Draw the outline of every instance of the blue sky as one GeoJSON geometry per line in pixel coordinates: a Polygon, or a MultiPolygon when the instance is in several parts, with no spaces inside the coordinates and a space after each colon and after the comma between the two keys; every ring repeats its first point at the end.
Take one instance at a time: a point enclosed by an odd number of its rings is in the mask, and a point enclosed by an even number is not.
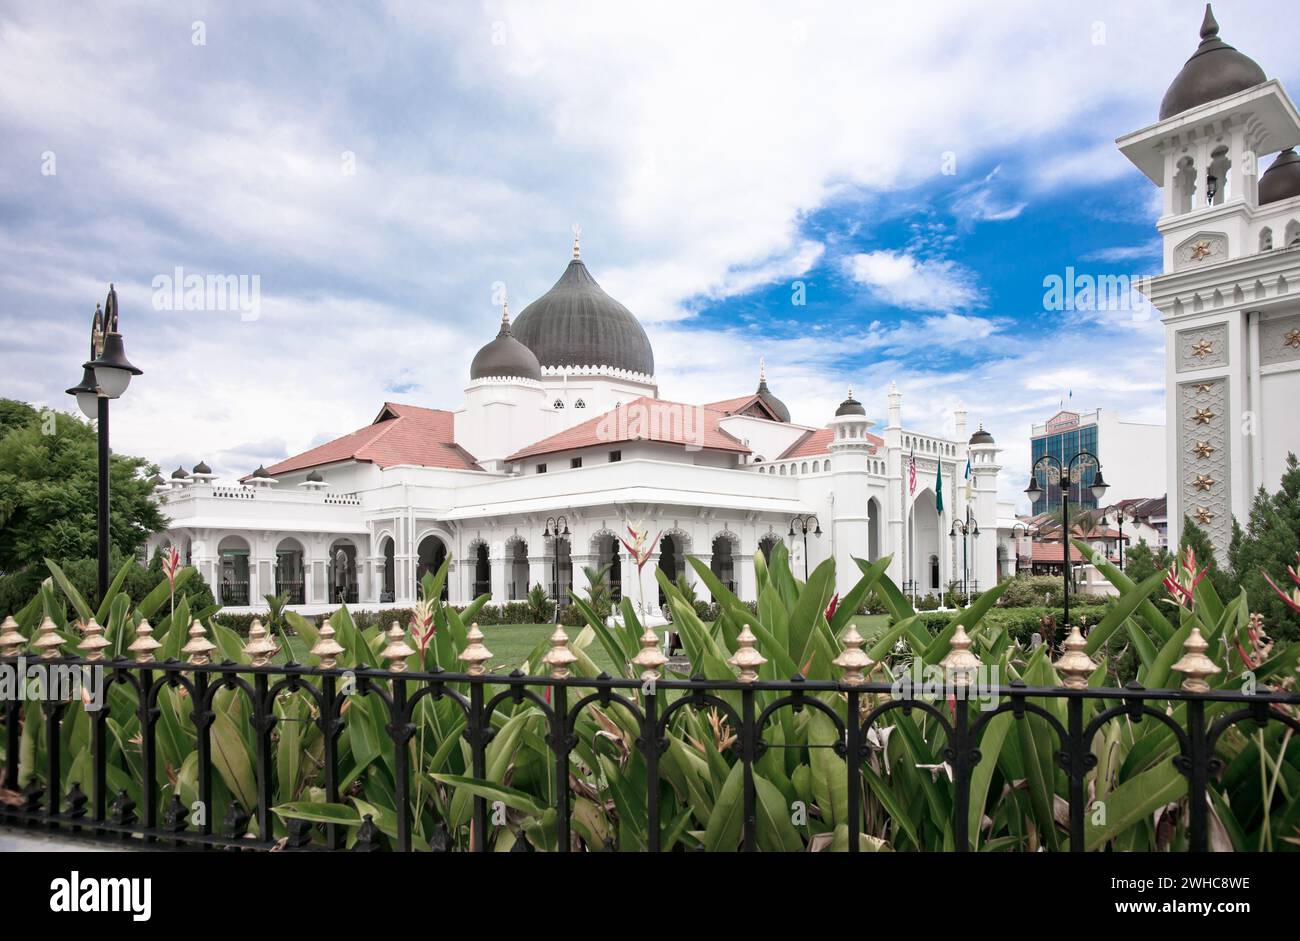
{"type": "MultiPolygon", "coordinates": [[[[584,256],[597,279],[642,319],[652,337],[664,397],[701,402],[751,391],[764,355],[771,385],[805,424],[824,423],[850,383],[872,416],[882,416],[890,380],[904,391],[904,424],[924,432],[949,432],[959,402],[1003,444],[1007,496],[1023,487],[1029,422],[1047,417],[1070,389],[1076,406],[1114,409],[1140,420],[1163,419],[1162,332],[1154,317],[1043,311],[1043,278],[1064,272],[1142,274],[1157,270],[1157,191],[1113,149],[1114,138],[1153,122],[1164,89],[1196,45],[1201,3],[1049,3],[1008,0],[994,4],[678,3],[242,4],[18,5],[0,7],[0,346],[0,394],[67,409],[62,390],[78,379],[90,314],[111,280],[118,284],[128,353],[146,372],[114,411],[114,445],[171,467],[205,459],[223,474],[239,474],[365,424],[385,399],[455,408],[475,350],[495,332],[494,290],[503,283],[516,312],[555,281],[568,258],[572,223],[582,224],[584,256]],[[152,280],[179,267],[203,275],[259,276],[259,314],[155,309],[152,280]],[[804,284],[806,305],[791,304],[795,282],[804,284]]],[[[1222,36],[1292,88],[1299,77],[1284,3],[1217,3],[1222,36]]]]}

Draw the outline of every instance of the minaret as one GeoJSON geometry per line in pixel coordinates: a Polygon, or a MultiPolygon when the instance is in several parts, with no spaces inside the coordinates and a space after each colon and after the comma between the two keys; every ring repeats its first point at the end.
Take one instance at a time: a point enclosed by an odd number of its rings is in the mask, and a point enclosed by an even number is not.
{"type": "Polygon", "coordinates": [[[838,407],[829,426],[834,433],[827,449],[831,452],[833,505],[831,520],[836,570],[836,590],[844,594],[862,577],[855,559],[869,559],[869,487],[871,444],[866,435],[872,423],[866,416],[864,407],[854,397],[850,387],[846,398],[838,407]]]}
{"type": "Polygon", "coordinates": [[[1166,440],[1169,542],[1177,545],[1185,516],[1206,530],[1221,559],[1230,542],[1233,517],[1245,523],[1257,488],[1277,489],[1288,451],[1300,451],[1300,424],[1295,421],[1296,388],[1300,388],[1300,261],[1287,247],[1300,242],[1300,184],[1285,151],[1300,142],[1300,117],[1280,82],[1268,79],[1258,64],[1220,39],[1218,23],[1207,5],[1198,46],[1169,87],[1161,103],[1158,122],[1118,139],[1119,150],[1163,192],[1163,212],[1156,225],[1163,242],[1163,274],[1136,286],[1159,311],[1165,328],[1166,440]],[[1257,174],[1267,154],[1282,152],[1262,178],[1257,174]]]}
{"type": "Polygon", "coordinates": [[[888,392],[888,423],[884,431],[888,486],[885,507],[887,530],[882,527],[882,534],[888,533],[887,550],[893,557],[886,573],[899,586],[913,576],[906,571],[905,522],[907,512],[906,465],[908,457],[902,446],[901,403],[902,395],[895,382],[891,381],[888,392]]]}
{"type": "MultiPolygon", "coordinates": [[[[998,579],[997,555],[998,547],[998,475],[1001,469],[996,457],[1000,451],[991,435],[981,423],[978,430],[970,437],[967,448],[971,469],[970,492],[970,507],[982,537],[972,543],[973,562],[971,576],[980,592],[996,586],[998,579]]],[[[958,470],[959,475],[966,473],[964,461],[958,470]]],[[[963,478],[959,485],[965,491],[963,478]]]]}

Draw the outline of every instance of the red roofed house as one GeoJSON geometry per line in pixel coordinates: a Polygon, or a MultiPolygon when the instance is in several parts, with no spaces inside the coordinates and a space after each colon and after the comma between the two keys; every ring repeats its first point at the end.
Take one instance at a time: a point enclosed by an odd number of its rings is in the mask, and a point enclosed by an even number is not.
{"type": "MultiPolygon", "coordinates": [[[[997,447],[986,431],[967,439],[964,411],[954,414],[955,438],[906,430],[901,423],[901,393],[890,387],[887,426],[878,430],[854,396],[799,425],[769,387],[763,363],[755,393],[700,405],[660,397],[650,342],[634,314],[599,288],[574,246],[574,256],[556,285],[511,320],[505,309],[496,334],[472,359],[463,404],[454,411],[387,402],[370,423],[222,484],[204,463],[159,482],[158,495],[171,526],[150,545],[174,544],[202,573],[227,607],[257,609],[265,595],[284,592],[299,611],[326,611],[342,601],[368,608],[410,605],[422,576],[450,560],[445,594],[459,604],[485,593],[496,603],[524,598],[534,584],[565,600],[584,566],[607,566],[616,596],[625,594],[650,612],[662,603],[655,580],[646,572],[644,597],[619,538],[638,520],[659,538],[656,565],[675,578],[684,574],[709,595],[685,557],[696,556],[744,600],[756,597],[753,556],[785,540],[798,576],[833,557],[841,594],[859,579],[857,560],[892,556],[890,575],[920,594],[938,591],[961,572],[951,521],[971,513],[987,529],[997,529],[997,447]],[[934,486],[941,464],[944,510],[936,511],[934,486]]],[[[969,563],[974,588],[997,581],[995,547],[988,540],[969,563]]]]}

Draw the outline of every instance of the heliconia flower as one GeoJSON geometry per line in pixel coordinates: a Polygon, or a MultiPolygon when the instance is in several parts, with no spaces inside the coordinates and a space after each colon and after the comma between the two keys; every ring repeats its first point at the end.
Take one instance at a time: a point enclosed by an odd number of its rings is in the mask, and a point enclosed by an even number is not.
{"type": "Polygon", "coordinates": [[[1198,568],[1194,549],[1189,545],[1181,561],[1177,560],[1172,563],[1164,579],[1164,586],[1179,606],[1194,609],[1194,593],[1196,588],[1209,572],[1209,564],[1202,568],[1198,568]]]}
{"type": "Polygon", "coordinates": [[[619,539],[636,562],[639,574],[653,556],[656,547],[662,533],[657,533],[653,539],[649,539],[649,529],[645,528],[643,521],[636,524],[628,524],[628,529],[631,539],[623,538],[619,539]]]}
{"type": "Polygon", "coordinates": [[[1263,576],[1272,589],[1284,603],[1296,613],[1300,614],[1300,552],[1296,552],[1297,565],[1287,567],[1286,571],[1293,582],[1298,587],[1292,588],[1289,595],[1272,580],[1267,572],[1261,569],[1263,576]]]}
{"type": "Polygon", "coordinates": [[[828,622],[832,620],[838,608],[840,595],[836,593],[831,600],[824,614],[825,618],[828,622]]]}
{"type": "Polygon", "coordinates": [[[421,599],[414,607],[411,619],[411,626],[413,637],[416,641],[421,657],[424,656],[427,646],[436,632],[435,616],[436,610],[436,602],[431,599],[421,599]]]}
{"type": "Polygon", "coordinates": [[[174,547],[169,547],[162,561],[162,569],[170,584],[174,585],[175,579],[180,567],[180,555],[178,550],[174,547]]]}

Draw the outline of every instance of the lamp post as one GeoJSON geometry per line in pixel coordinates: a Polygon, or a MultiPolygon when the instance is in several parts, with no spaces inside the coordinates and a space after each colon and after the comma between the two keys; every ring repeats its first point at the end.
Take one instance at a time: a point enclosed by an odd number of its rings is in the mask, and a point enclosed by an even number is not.
{"type": "Polygon", "coordinates": [[[965,520],[954,520],[950,535],[955,540],[961,534],[963,541],[963,568],[962,593],[969,602],[968,577],[968,550],[970,538],[978,539],[980,535],[979,527],[973,516],[972,508],[967,504],[965,520]]]}
{"type": "Polygon", "coordinates": [[[1011,533],[1013,541],[1013,547],[1015,554],[1015,566],[1012,577],[1018,577],[1019,573],[1019,564],[1020,560],[1019,543],[1016,532],[1017,526],[1024,530],[1021,536],[1028,535],[1029,529],[1028,525],[1022,521],[1018,521],[1011,526],[1011,533]]]}
{"type": "Polygon", "coordinates": [[[1069,587],[1072,564],[1070,560],[1068,500],[1070,485],[1081,482],[1084,467],[1095,465],[1096,469],[1090,488],[1095,498],[1099,503],[1108,486],[1104,480],[1100,463],[1095,455],[1087,451],[1079,451],[1066,464],[1051,455],[1042,455],[1031,467],[1030,482],[1025,491],[1032,503],[1038,500],[1043,492],[1038,482],[1037,476],[1039,469],[1043,467],[1049,483],[1060,486],[1062,495],[1063,523],[1063,593],[1064,629],[1069,630],[1069,587]]]}
{"type": "Polygon", "coordinates": [[[797,533],[803,536],[805,583],[808,578],[808,547],[807,538],[811,527],[814,536],[820,537],[822,533],[818,518],[814,513],[805,515],[797,515],[792,519],[788,535],[793,538],[797,533]]]}
{"type": "Polygon", "coordinates": [[[544,538],[553,540],[553,588],[555,596],[555,609],[554,620],[557,625],[560,621],[560,606],[558,574],[558,540],[562,537],[566,538],[570,536],[566,516],[560,515],[559,517],[547,517],[544,538]]]}
{"type": "Polygon", "coordinates": [[[84,365],[81,383],[65,391],[74,397],[83,414],[96,422],[98,447],[98,482],[97,505],[98,537],[97,549],[99,599],[101,604],[107,593],[109,582],[109,402],[125,393],[132,377],[143,373],[127,360],[119,325],[118,302],[114,287],[111,283],[102,311],[98,304],[92,321],[90,358],[84,365]]]}
{"type": "Polygon", "coordinates": [[[1119,563],[1118,567],[1122,572],[1124,567],[1124,539],[1123,528],[1124,514],[1123,507],[1117,504],[1103,511],[1103,515],[1099,522],[1102,527],[1109,526],[1108,515],[1111,510],[1115,511],[1118,524],[1119,537],[1118,544],[1119,563]]]}

